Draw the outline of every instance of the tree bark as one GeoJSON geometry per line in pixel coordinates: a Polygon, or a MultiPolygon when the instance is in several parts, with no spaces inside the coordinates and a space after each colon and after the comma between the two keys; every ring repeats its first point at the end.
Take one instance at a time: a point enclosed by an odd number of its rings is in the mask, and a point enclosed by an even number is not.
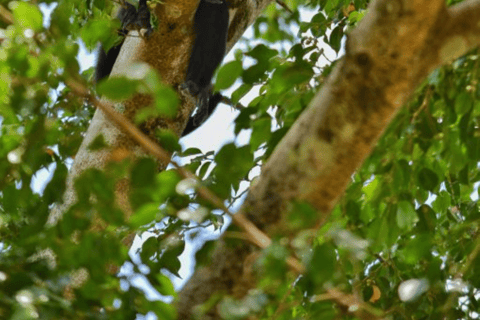
{"type": "MultiPolygon", "coordinates": [[[[338,63],[326,83],[279,144],[262,169],[262,173],[252,187],[240,211],[270,236],[296,234],[285,221],[285,212],[292,200],[306,201],[318,210],[318,226],[325,221],[350,181],[350,177],[372,151],[377,141],[396,113],[426,76],[437,67],[454,59],[480,44],[480,0],[469,0],[447,9],[444,0],[376,0],[371,3],[367,13],[356,29],[351,32],[347,38],[345,55],[338,63]]],[[[201,319],[221,319],[215,307],[202,315],[195,307],[205,302],[217,291],[240,298],[255,286],[255,278],[251,270],[251,264],[258,250],[246,242],[230,244],[222,238],[209,266],[198,269],[180,293],[177,305],[180,319],[192,319],[201,315],[201,319]]]]}
{"type": "MultiPolygon", "coordinates": [[[[193,17],[198,4],[198,0],[166,0],[156,6],[154,13],[160,22],[158,28],[146,41],[133,30],[126,38],[110,75],[119,75],[127,73],[133,62],[140,61],[148,63],[150,67],[158,71],[164,82],[176,89],[183,83],[193,40],[193,17]]],[[[145,155],[144,151],[127,135],[111,123],[101,110],[97,110],[76,157],[67,179],[67,187],[64,197],[64,203],[55,207],[49,218],[49,223],[54,224],[61,216],[76,200],[74,185],[75,178],[87,169],[92,168],[104,169],[108,161],[116,161],[120,158],[127,157],[134,159],[145,155]],[[101,133],[109,147],[98,151],[92,151],[88,147],[93,140],[101,133]]],[[[230,25],[228,35],[227,50],[230,50],[246,29],[272,0],[253,0],[247,1],[227,0],[230,7],[230,25]]],[[[175,119],[152,119],[142,124],[142,131],[154,139],[157,128],[170,129],[178,135],[182,132],[194,107],[192,99],[179,95],[181,99],[181,104],[175,119]]],[[[137,95],[118,108],[128,119],[134,119],[135,112],[151,102],[151,98],[144,95],[137,95]]],[[[128,217],[131,213],[128,199],[129,189],[129,180],[125,177],[117,182],[116,195],[116,203],[125,213],[128,217]]],[[[161,170],[168,164],[160,164],[161,170]]],[[[126,242],[131,245],[133,237],[126,242]]]]}

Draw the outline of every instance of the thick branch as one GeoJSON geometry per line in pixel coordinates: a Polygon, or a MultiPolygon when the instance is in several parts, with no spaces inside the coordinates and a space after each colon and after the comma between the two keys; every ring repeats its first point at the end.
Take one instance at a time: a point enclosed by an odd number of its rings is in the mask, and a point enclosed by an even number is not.
{"type": "Polygon", "coordinates": [[[460,55],[469,50],[480,45],[480,1],[476,0],[468,0],[450,8],[449,7],[448,14],[449,18],[444,26],[439,26],[440,32],[438,39],[439,42],[443,44],[441,47],[440,54],[441,63],[446,63],[456,58],[460,55]]]}
{"type": "Polygon", "coordinates": [[[351,176],[373,149],[377,140],[397,111],[421,81],[435,66],[423,57],[425,52],[429,52],[436,24],[441,15],[447,15],[442,1],[421,0],[413,1],[380,1],[373,2],[366,16],[348,38],[345,57],[339,62],[327,82],[276,149],[263,169],[263,174],[251,191],[244,207],[254,222],[270,227],[281,219],[281,215],[291,200],[306,200],[325,215],[329,213],[348,184],[351,176]]]}
{"type": "MultiPolygon", "coordinates": [[[[149,39],[145,40],[132,32],[126,38],[112,71],[112,75],[125,73],[133,62],[140,60],[146,62],[153,68],[157,70],[166,84],[176,88],[183,82],[191,48],[193,35],[192,20],[198,1],[188,0],[168,0],[156,5],[155,13],[159,21],[158,28],[149,39]]],[[[143,155],[144,151],[125,134],[111,123],[101,110],[97,110],[76,157],[72,168],[69,173],[63,205],[55,207],[49,220],[51,224],[58,219],[65,210],[73,204],[76,198],[73,186],[73,182],[76,177],[88,168],[104,168],[106,164],[111,158],[112,151],[120,150],[134,158],[143,155]],[[110,148],[97,151],[88,150],[88,146],[99,134],[103,135],[110,148]]],[[[271,0],[247,1],[235,1],[228,1],[233,5],[227,46],[229,50],[241,36],[250,23],[254,20],[271,0]]],[[[155,138],[155,131],[159,128],[165,128],[170,129],[180,135],[194,106],[191,100],[184,99],[175,119],[150,119],[142,125],[142,131],[147,133],[151,138],[155,138]]],[[[137,95],[123,105],[124,114],[128,119],[133,119],[136,111],[151,103],[151,98],[144,95],[137,95]]],[[[117,204],[129,215],[131,210],[128,201],[129,184],[125,177],[118,185],[116,196],[117,204]]]]}
{"type": "MultiPolygon", "coordinates": [[[[478,44],[478,12],[479,0],[467,2],[447,10],[443,0],[377,0],[372,2],[369,11],[359,25],[348,37],[345,57],[338,63],[327,82],[277,147],[262,170],[262,174],[251,190],[241,210],[252,221],[269,235],[294,233],[284,221],[284,214],[291,200],[305,200],[319,210],[319,225],[328,218],[330,212],[349,183],[351,176],[375,147],[377,141],[398,110],[408,99],[418,85],[432,70],[448,60],[459,56],[478,44]],[[444,49],[454,36],[468,38],[461,48],[453,53],[444,49]],[[460,15],[469,16],[469,21],[462,23],[460,15]]],[[[246,243],[229,246],[222,240],[210,266],[198,270],[180,294],[178,308],[182,319],[191,319],[195,305],[205,302],[216,291],[222,290],[234,296],[240,296],[256,285],[250,267],[256,250],[246,243]]],[[[213,319],[220,319],[214,309],[208,314],[213,319]]]]}

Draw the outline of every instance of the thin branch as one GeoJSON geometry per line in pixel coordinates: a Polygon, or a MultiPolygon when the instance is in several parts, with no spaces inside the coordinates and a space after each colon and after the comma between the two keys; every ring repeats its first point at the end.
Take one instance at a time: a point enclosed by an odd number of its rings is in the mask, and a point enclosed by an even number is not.
{"type": "Polygon", "coordinates": [[[280,0],[276,0],[276,3],[280,5],[282,7],[287,11],[292,14],[293,12],[285,3],[285,2],[280,0]]]}
{"type": "Polygon", "coordinates": [[[410,123],[413,124],[417,118],[425,108],[429,105],[429,101],[431,97],[432,93],[432,91],[430,87],[428,88],[421,105],[414,113],[411,119],[410,123]]]}
{"type": "MultiPolygon", "coordinates": [[[[148,152],[164,163],[164,164],[171,163],[183,178],[194,179],[199,187],[197,191],[200,196],[231,216],[234,223],[242,229],[253,243],[263,249],[269,246],[272,242],[270,238],[258,228],[241,213],[233,214],[225,205],[223,201],[207,188],[203,186],[197,177],[188,170],[182,167],[176,162],[171,160],[171,154],[167,152],[145,135],[141,131],[131,124],[129,120],[119,113],[114,110],[110,105],[99,100],[91,93],[86,86],[74,79],[69,79],[66,82],[73,92],[87,99],[96,107],[102,110],[109,119],[118,127],[125,132],[148,152]]],[[[298,273],[302,273],[306,270],[301,263],[296,259],[292,257],[288,257],[286,261],[289,266],[298,273]]]]}
{"type": "Polygon", "coordinates": [[[230,98],[227,97],[222,95],[222,97],[220,101],[221,102],[230,106],[234,109],[239,111],[245,108],[246,107],[239,103],[235,104],[233,102],[230,98]]]}
{"type": "MultiPolygon", "coordinates": [[[[475,240],[474,248],[473,249],[467,257],[465,262],[455,278],[460,278],[466,274],[469,270],[472,265],[479,254],[480,252],[480,237],[478,234],[475,240]]],[[[456,299],[458,296],[458,292],[456,291],[452,291],[454,292],[451,292],[447,300],[442,309],[446,312],[447,312],[452,309],[453,305],[456,303],[458,303],[456,299]]]]}
{"type": "Polygon", "coordinates": [[[466,261],[461,269],[460,273],[462,276],[466,274],[476,259],[480,252],[480,235],[477,235],[477,237],[475,241],[475,245],[474,248],[467,257],[466,261]]]}
{"type": "Polygon", "coordinates": [[[14,19],[12,13],[8,10],[2,5],[0,5],[0,19],[4,22],[10,25],[14,23],[14,19]]]}
{"type": "Polygon", "coordinates": [[[341,291],[336,288],[327,289],[327,293],[316,295],[313,299],[314,302],[329,300],[332,301],[341,306],[347,307],[349,309],[353,307],[353,311],[348,311],[354,314],[361,319],[370,319],[368,320],[384,318],[384,314],[383,310],[374,307],[368,303],[363,301],[355,295],[351,294],[347,294],[341,291]],[[367,314],[362,313],[366,312],[367,314]]]}

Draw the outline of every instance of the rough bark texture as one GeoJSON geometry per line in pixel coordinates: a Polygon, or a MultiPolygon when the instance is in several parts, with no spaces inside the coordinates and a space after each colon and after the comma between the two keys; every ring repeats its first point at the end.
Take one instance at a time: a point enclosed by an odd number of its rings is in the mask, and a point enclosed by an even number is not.
{"type": "MultiPolygon", "coordinates": [[[[319,223],[328,217],[329,212],[348,184],[351,175],[372,150],[378,138],[402,104],[406,101],[420,81],[434,68],[457,57],[480,43],[480,0],[467,1],[448,10],[444,6],[444,0],[378,0],[372,2],[370,10],[356,30],[351,33],[347,42],[346,54],[322,89],[276,149],[263,169],[262,175],[251,191],[242,209],[249,218],[269,234],[288,232],[288,226],[282,223],[282,214],[292,199],[307,200],[319,210],[319,223]]],[[[146,41],[138,37],[127,37],[112,74],[121,73],[132,61],[143,60],[159,71],[164,81],[175,88],[183,82],[192,40],[192,19],[198,0],[166,0],[157,5],[155,13],[159,19],[159,29],[146,41]]],[[[198,270],[180,293],[178,303],[179,319],[192,319],[197,306],[219,292],[241,297],[256,285],[251,266],[256,256],[256,249],[248,243],[238,241],[231,243],[222,239],[213,255],[211,265],[198,270]]],[[[89,167],[104,168],[107,163],[122,154],[135,158],[143,153],[139,147],[109,122],[101,112],[97,111],[70,172],[64,205],[56,209],[52,216],[58,216],[75,201],[73,179],[89,167]],[[111,148],[93,152],[86,147],[100,132],[111,148]]],[[[231,1],[238,7],[232,8],[230,28],[228,38],[228,49],[232,46],[271,0],[231,1]]],[[[184,101],[175,120],[157,119],[144,124],[142,128],[149,136],[156,127],[169,128],[180,135],[194,106],[190,101],[184,101]]],[[[128,214],[128,181],[124,179],[118,183],[117,202],[128,214]]],[[[148,97],[136,97],[124,105],[124,115],[131,116],[148,101],[148,97]]],[[[214,307],[201,319],[220,319],[214,307]]]]}
{"type": "MultiPolygon", "coordinates": [[[[164,82],[176,89],[183,83],[190,53],[193,37],[192,23],[198,0],[166,0],[156,6],[154,14],[158,17],[159,23],[158,29],[146,40],[138,36],[134,30],[125,40],[111,74],[123,74],[128,71],[131,64],[136,61],[144,61],[159,72],[164,82]]],[[[144,151],[105,117],[102,111],[97,110],[76,157],[67,180],[67,189],[64,196],[64,203],[54,208],[49,219],[49,223],[54,223],[76,200],[73,182],[77,176],[89,168],[96,168],[103,169],[109,161],[118,161],[125,157],[135,158],[144,155],[144,151]],[[89,150],[87,146],[101,133],[110,148],[97,151],[89,150]]],[[[230,50],[246,29],[272,0],[242,1],[228,0],[230,13],[230,24],[228,36],[227,50],[230,50]]],[[[157,128],[167,128],[180,135],[194,107],[193,100],[180,95],[182,102],[175,119],[157,119],[149,120],[141,125],[141,130],[153,139],[157,128]]],[[[132,120],[136,111],[150,103],[150,97],[143,95],[137,95],[119,108],[126,117],[132,120]]],[[[126,177],[117,184],[116,201],[119,206],[128,216],[131,212],[128,199],[128,181],[126,177]]]]}
{"type": "MultiPolygon", "coordinates": [[[[345,56],[338,63],[325,85],[280,143],[263,168],[260,177],[250,191],[241,211],[261,229],[271,236],[280,234],[287,235],[292,233],[282,215],[286,210],[291,200],[305,200],[319,210],[319,225],[328,218],[329,213],[349,183],[351,176],[373,149],[378,139],[398,110],[407,100],[423,79],[435,68],[465,53],[480,44],[480,0],[471,0],[447,9],[444,0],[377,0],[372,2],[368,12],[356,29],[348,36],[345,56]]],[[[249,266],[256,250],[248,243],[232,246],[226,244],[222,238],[211,264],[196,271],[179,295],[178,309],[181,319],[195,319],[195,306],[206,301],[217,291],[238,296],[246,293],[256,285],[249,266]],[[231,259],[244,262],[233,269],[231,259]]],[[[216,310],[212,309],[200,319],[221,319],[216,310]]]]}

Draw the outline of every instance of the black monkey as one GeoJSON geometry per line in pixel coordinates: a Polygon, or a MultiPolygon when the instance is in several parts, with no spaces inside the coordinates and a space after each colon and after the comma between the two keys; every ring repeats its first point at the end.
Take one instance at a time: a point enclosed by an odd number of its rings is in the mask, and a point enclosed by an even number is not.
{"type": "Polygon", "coordinates": [[[189,119],[183,135],[187,134],[194,130],[207,120],[223,97],[218,93],[212,95],[211,82],[214,73],[216,69],[222,61],[225,54],[228,28],[229,24],[229,17],[228,6],[225,0],[200,0],[194,19],[194,26],[195,38],[190,58],[185,81],[182,87],[188,89],[191,95],[195,96],[197,101],[197,111],[195,115],[189,119]]]}
{"type": "MultiPolygon", "coordinates": [[[[211,81],[214,72],[223,59],[226,48],[226,41],[229,21],[228,8],[225,0],[201,0],[195,14],[194,23],[195,39],[187,70],[186,82],[181,86],[188,89],[191,94],[197,98],[197,113],[190,117],[182,136],[185,136],[196,129],[207,120],[223,97],[220,93],[212,94],[211,81]]],[[[117,16],[121,23],[120,35],[126,36],[129,30],[147,28],[147,36],[153,31],[150,22],[150,13],[145,0],[140,0],[138,10],[130,3],[123,1],[122,6],[117,16]]],[[[109,75],[122,46],[123,42],[113,47],[107,53],[101,46],[98,55],[95,76],[96,83],[109,75]]]]}
{"type": "MultiPolygon", "coordinates": [[[[124,37],[128,34],[129,30],[139,30],[143,28],[147,29],[146,36],[149,36],[153,30],[150,23],[150,12],[147,5],[146,0],[139,0],[138,12],[135,6],[125,1],[122,2],[122,6],[117,16],[117,17],[121,22],[121,29],[117,32],[124,37]]],[[[106,77],[108,77],[112,70],[113,66],[120,51],[123,41],[121,43],[113,47],[106,53],[102,46],[101,46],[98,53],[97,62],[95,73],[95,81],[97,82],[106,77]]]]}

